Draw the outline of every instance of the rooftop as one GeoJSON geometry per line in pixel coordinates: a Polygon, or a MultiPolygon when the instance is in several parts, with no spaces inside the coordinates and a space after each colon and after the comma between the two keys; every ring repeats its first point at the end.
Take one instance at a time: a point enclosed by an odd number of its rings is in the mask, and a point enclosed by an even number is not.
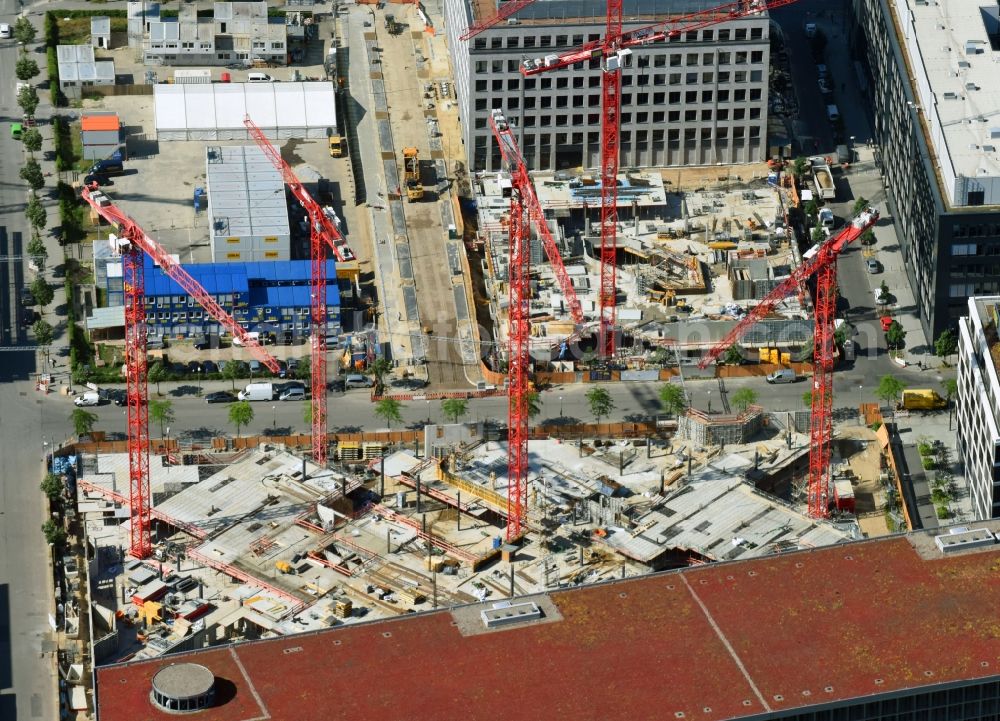
{"type": "Polygon", "coordinates": [[[209,200],[210,232],[216,236],[289,236],[289,220],[283,179],[280,171],[276,169],[258,146],[208,146],[206,150],[206,178],[209,200]]]}
{"type": "Polygon", "coordinates": [[[968,196],[971,192],[984,191],[984,200],[979,205],[1000,205],[1000,89],[996,82],[996,64],[1000,58],[1000,44],[994,44],[1000,32],[1000,10],[997,5],[987,6],[980,0],[939,0],[931,4],[924,0],[906,0],[890,4],[901,36],[900,42],[908,59],[914,93],[936,155],[945,195],[952,206],[973,205],[968,196]]]}
{"type": "MultiPolygon", "coordinates": [[[[999,588],[1000,545],[942,554],[931,535],[923,533],[707,566],[533,596],[544,617],[487,630],[478,615],[491,604],[436,611],[284,638],[177,655],[161,660],[105,667],[97,670],[98,712],[102,721],[174,719],[150,705],[149,692],[153,676],[169,662],[195,661],[232,685],[219,706],[198,714],[203,721],[232,721],[254,717],[307,721],[362,717],[377,706],[400,718],[467,719],[471,707],[480,721],[549,718],[681,718],[704,721],[790,711],[810,705],[876,697],[954,682],[995,677],[1000,651],[994,607],[999,588]],[[517,673],[518,702],[500,691],[517,673]],[[594,679],[600,679],[600,694],[583,692],[594,679]],[[377,683],[359,683],[359,678],[377,678],[377,683]]],[[[1000,523],[970,524],[998,530],[1000,523]]]]}

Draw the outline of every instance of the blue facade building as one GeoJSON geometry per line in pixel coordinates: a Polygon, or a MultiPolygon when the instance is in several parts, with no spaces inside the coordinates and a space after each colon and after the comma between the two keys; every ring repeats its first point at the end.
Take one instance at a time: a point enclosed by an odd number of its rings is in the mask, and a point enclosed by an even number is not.
{"type": "MultiPolygon", "coordinates": [[[[183,265],[184,269],[228,312],[248,331],[280,335],[290,331],[296,338],[309,335],[311,262],[307,260],[236,263],[214,263],[183,265]]],[[[227,332],[191,297],[146,256],[145,267],[146,318],[150,337],[187,338],[209,335],[227,336],[227,332]]],[[[327,260],[327,302],[328,333],[337,334],[340,328],[340,297],[335,260],[327,260]]],[[[122,305],[124,301],[121,273],[109,265],[106,281],[108,306],[122,305]]]]}

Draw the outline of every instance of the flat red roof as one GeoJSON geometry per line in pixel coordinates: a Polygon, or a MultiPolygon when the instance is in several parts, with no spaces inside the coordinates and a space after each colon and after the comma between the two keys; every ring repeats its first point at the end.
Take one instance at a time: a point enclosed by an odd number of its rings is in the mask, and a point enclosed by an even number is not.
{"type": "Polygon", "coordinates": [[[1000,673],[1000,633],[996,609],[1000,593],[1000,545],[944,558],[927,535],[918,534],[696,568],[551,593],[548,598],[562,616],[464,636],[452,611],[445,610],[98,669],[100,721],[165,721],[177,717],[154,709],[149,699],[150,679],[165,664],[189,661],[205,665],[221,680],[222,705],[196,715],[203,721],[245,721],[256,718],[290,721],[372,718],[521,720],[599,718],[714,720],[779,711],[1000,673]]]}

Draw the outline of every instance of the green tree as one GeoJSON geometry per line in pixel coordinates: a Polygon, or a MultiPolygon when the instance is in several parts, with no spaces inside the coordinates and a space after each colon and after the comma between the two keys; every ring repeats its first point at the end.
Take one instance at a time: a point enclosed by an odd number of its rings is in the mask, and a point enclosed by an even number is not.
{"type": "Polygon", "coordinates": [[[812,404],[812,400],[813,394],[811,390],[804,392],[802,396],[803,405],[811,409],[812,404]]]}
{"type": "Polygon", "coordinates": [[[82,408],[74,408],[70,415],[70,419],[73,425],[76,435],[80,436],[88,434],[91,432],[98,419],[97,415],[82,408]]]}
{"type": "Polygon", "coordinates": [[[457,423],[459,418],[468,414],[468,401],[461,399],[454,398],[452,399],[444,399],[441,403],[442,412],[445,416],[451,418],[453,423],[457,423]]]}
{"type": "Polygon", "coordinates": [[[17,61],[15,67],[15,73],[17,78],[21,81],[28,81],[37,75],[39,71],[38,63],[32,58],[26,55],[21,55],[17,61]]]}
{"type": "Polygon", "coordinates": [[[754,389],[745,387],[739,389],[732,394],[732,402],[741,412],[745,412],[748,407],[756,403],[758,399],[758,393],[754,389]]]}
{"type": "Polygon", "coordinates": [[[861,213],[869,207],[869,201],[861,195],[853,204],[852,211],[852,216],[856,216],[861,213]]]}
{"type": "Polygon", "coordinates": [[[739,365],[743,363],[744,357],[739,347],[735,344],[732,344],[725,352],[723,360],[725,364],[732,365],[739,365]]]}
{"type": "Polygon", "coordinates": [[[51,325],[43,319],[39,319],[32,324],[32,333],[34,334],[37,344],[43,346],[48,346],[52,343],[54,330],[51,325]]]}
{"type": "Polygon", "coordinates": [[[587,392],[586,397],[591,412],[594,416],[599,424],[602,418],[609,416],[615,408],[615,404],[608,391],[604,387],[597,386],[587,392]]]}
{"type": "Polygon", "coordinates": [[[870,228],[861,234],[860,241],[863,246],[868,246],[876,244],[876,237],[874,233],[870,228]]]}
{"type": "Polygon", "coordinates": [[[374,394],[378,396],[383,394],[385,390],[385,378],[391,372],[393,367],[391,362],[387,359],[383,357],[379,357],[370,365],[367,371],[373,378],[374,386],[374,394]]]}
{"type": "Polygon", "coordinates": [[[376,403],[374,411],[376,415],[384,420],[390,428],[393,422],[401,423],[403,421],[401,411],[404,405],[399,401],[392,398],[384,398],[376,403]]]}
{"type": "Polygon", "coordinates": [[[906,384],[892,375],[887,374],[880,379],[875,395],[884,401],[889,402],[895,401],[906,387],[906,384]]]}
{"type": "Polygon", "coordinates": [[[40,484],[40,488],[50,501],[57,501],[62,494],[64,487],[62,480],[53,473],[47,473],[40,484]]]}
{"type": "Polygon", "coordinates": [[[149,415],[151,419],[159,424],[160,428],[161,438],[164,434],[165,426],[173,422],[175,418],[175,415],[171,400],[156,400],[149,403],[149,415]]]}
{"type": "Polygon", "coordinates": [[[311,428],[313,416],[313,408],[311,402],[303,403],[303,421],[307,426],[311,428]]]}
{"type": "Polygon", "coordinates": [[[149,366],[147,372],[147,381],[156,384],[156,391],[159,396],[160,393],[160,383],[167,379],[167,371],[162,361],[158,360],[149,366]]]}
{"type": "Polygon", "coordinates": [[[953,378],[943,380],[941,384],[945,393],[946,399],[950,402],[957,394],[958,387],[957,384],[957,380],[953,378]]]}
{"type": "Polygon", "coordinates": [[[235,380],[241,378],[243,373],[242,362],[231,360],[226,363],[222,370],[222,377],[225,379],[231,380],[233,390],[235,391],[235,380]]]}
{"type": "Polygon", "coordinates": [[[27,252],[35,261],[36,265],[40,268],[44,263],[48,256],[47,250],[43,241],[36,230],[35,230],[27,246],[27,252]]]}
{"type": "Polygon", "coordinates": [[[254,411],[250,403],[246,401],[240,401],[230,405],[228,413],[228,419],[230,423],[236,427],[238,438],[240,435],[241,428],[246,426],[253,422],[254,418],[254,411]]]}
{"type": "Polygon", "coordinates": [[[539,415],[542,409],[542,404],[540,394],[538,391],[531,391],[527,393],[526,404],[529,420],[532,420],[539,415]]]}
{"type": "Polygon", "coordinates": [[[945,359],[954,354],[957,350],[957,336],[951,329],[945,329],[934,342],[935,354],[939,357],[945,359]]]}
{"type": "Polygon", "coordinates": [[[826,240],[826,235],[823,229],[819,224],[812,229],[811,234],[811,239],[813,243],[817,244],[821,243],[826,240]]]}
{"type": "Polygon", "coordinates": [[[664,411],[673,415],[679,415],[687,408],[687,403],[684,391],[681,386],[671,383],[665,383],[661,388],[659,394],[659,398],[664,411]]]}
{"type": "Polygon", "coordinates": [[[42,137],[38,130],[34,128],[28,128],[22,132],[22,142],[26,150],[31,154],[40,151],[42,144],[42,137]]]}
{"type": "Polygon", "coordinates": [[[804,211],[807,216],[812,223],[816,222],[818,215],[819,207],[815,200],[809,200],[804,207],[804,211]]]}
{"type": "Polygon", "coordinates": [[[32,190],[38,190],[44,186],[44,177],[41,169],[37,161],[30,157],[19,171],[19,176],[27,183],[32,190]]]}
{"type": "MultiPolygon", "coordinates": [[[[45,226],[47,221],[47,212],[35,193],[32,192],[25,207],[25,216],[32,228],[36,230],[45,226]]],[[[31,253],[30,246],[29,247],[29,253],[31,253]]],[[[44,249],[44,242],[42,246],[44,249]]]]}
{"type": "Polygon", "coordinates": [[[30,287],[30,291],[36,303],[43,307],[51,303],[54,297],[54,293],[51,287],[40,274],[32,283],[30,287]]]}
{"type": "Polygon", "coordinates": [[[55,520],[50,518],[43,524],[41,529],[45,537],[47,543],[51,544],[57,548],[61,548],[67,542],[67,536],[66,532],[61,525],[55,522],[55,520]]]}
{"type": "Polygon", "coordinates": [[[898,321],[892,321],[886,332],[886,338],[887,344],[890,349],[897,349],[902,348],[905,344],[906,332],[898,321]]]}
{"type": "Polygon", "coordinates": [[[791,172],[795,178],[800,179],[805,175],[810,166],[809,160],[805,156],[800,156],[793,161],[791,172]]]}
{"type": "Polygon", "coordinates": [[[17,102],[26,116],[33,116],[39,104],[39,98],[36,89],[32,86],[22,87],[17,96],[17,102]]]}
{"type": "Polygon", "coordinates": [[[842,323],[834,332],[834,341],[837,346],[842,347],[848,338],[848,328],[846,323],[842,323]]]}
{"type": "Polygon", "coordinates": [[[36,30],[28,18],[21,16],[16,21],[13,28],[13,34],[18,43],[22,45],[30,44],[36,38],[36,30]]]}

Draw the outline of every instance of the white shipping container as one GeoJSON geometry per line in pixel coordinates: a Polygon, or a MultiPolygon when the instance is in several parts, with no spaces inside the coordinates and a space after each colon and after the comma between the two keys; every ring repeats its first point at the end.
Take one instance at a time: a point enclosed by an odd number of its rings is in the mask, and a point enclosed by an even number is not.
{"type": "Polygon", "coordinates": [[[174,84],[208,84],[212,82],[211,70],[206,68],[204,69],[194,68],[186,69],[179,69],[175,70],[173,80],[174,84]]]}

